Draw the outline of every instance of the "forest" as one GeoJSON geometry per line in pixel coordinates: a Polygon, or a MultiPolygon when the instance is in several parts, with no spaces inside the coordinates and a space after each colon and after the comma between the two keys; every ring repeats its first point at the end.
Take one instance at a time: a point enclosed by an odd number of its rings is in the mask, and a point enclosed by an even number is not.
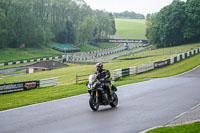
{"type": "Polygon", "coordinates": [[[160,12],[154,14],[149,17],[146,22],[147,26],[146,32],[146,36],[151,43],[156,45],[158,47],[168,47],[175,46],[187,43],[195,42],[199,42],[200,40],[200,0],[188,0],[185,2],[178,0],[174,0],[171,4],[161,9],[160,12]]]}
{"type": "Polygon", "coordinates": [[[116,31],[114,18],[112,14],[104,11],[97,10],[93,10],[82,0],[1,0],[0,3],[0,48],[19,48],[22,44],[26,47],[40,47],[47,44],[51,41],[61,43],[67,43],[75,45],[78,47],[85,43],[92,40],[110,35],[111,34],[115,34],[116,31]]]}

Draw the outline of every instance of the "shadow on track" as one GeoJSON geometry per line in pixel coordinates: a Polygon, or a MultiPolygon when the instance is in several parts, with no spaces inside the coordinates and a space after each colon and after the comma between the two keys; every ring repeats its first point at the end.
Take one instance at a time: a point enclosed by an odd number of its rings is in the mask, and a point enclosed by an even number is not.
{"type": "Polygon", "coordinates": [[[105,108],[102,108],[97,111],[92,111],[95,113],[99,113],[103,112],[101,113],[113,111],[118,109],[120,107],[113,107],[115,108],[111,107],[107,107],[109,108],[103,107],[105,108]]]}

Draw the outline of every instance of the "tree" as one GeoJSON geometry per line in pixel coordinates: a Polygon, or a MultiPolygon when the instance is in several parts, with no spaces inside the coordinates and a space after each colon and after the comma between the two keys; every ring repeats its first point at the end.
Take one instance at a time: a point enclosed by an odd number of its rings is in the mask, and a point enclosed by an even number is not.
{"type": "Polygon", "coordinates": [[[110,17],[112,25],[112,30],[111,34],[113,34],[113,36],[116,32],[115,23],[114,17],[112,13],[110,13],[110,17]]]}
{"type": "Polygon", "coordinates": [[[137,15],[136,13],[132,11],[133,12],[125,11],[121,13],[114,13],[114,16],[117,18],[124,18],[137,19],[144,19],[145,18],[144,15],[138,13],[137,15]]]}
{"type": "Polygon", "coordinates": [[[148,13],[146,16],[146,19],[150,19],[151,18],[151,14],[148,13]]]}
{"type": "Polygon", "coordinates": [[[136,19],[145,19],[145,16],[141,14],[136,14],[136,19]]]}
{"type": "Polygon", "coordinates": [[[7,43],[6,37],[8,33],[7,34],[7,30],[3,27],[5,27],[5,15],[4,11],[0,8],[0,48],[2,48],[6,47],[7,43]]]}
{"type": "Polygon", "coordinates": [[[93,33],[95,29],[95,23],[96,23],[94,19],[88,16],[89,17],[85,17],[83,20],[82,24],[80,26],[80,30],[79,34],[80,32],[79,36],[80,42],[79,40],[80,44],[88,43],[86,42],[93,40],[94,40],[94,35],[93,33]]]}
{"type": "Polygon", "coordinates": [[[200,0],[187,0],[186,5],[185,14],[186,12],[187,17],[187,21],[185,23],[184,28],[183,32],[184,30],[184,38],[188,40],[189,41],[199,41],[200,39],[200,0]]]}
{"type": "Polygon", "coordinates": [[[145,36],[151,41],[151,43],[155,44],[159,39],[156,33],[158,32],[158,28],[155,28],[159,26],[156,25],[156,18],[157,12],[156,14],[152,14],[150,18],[147,19],[146,24],[147,25],[146,32],[145,36]]]}
{"type": "Polygon", "coordinates": [[[170,5],[163,8],[157,15],[152,18],[147,26],[147,31],[146,35],[148,39],[159,47],[167,47],[171,46],[180,45],[183,41],[184,39],[182,27],[184,26],[184,22],[186,21],[186,14],[184,13],[185,9],[185,2],[180,1],[178,0],[174,0],[170,5]]]}
{"type": "Polygon", "coordinates": [[[0,47],[14,47],[18,48],[21,43],[25,43],[27,47],[41,47],[42,45],[46,45],[49,41],[53,40],[60,43],[72,43],[76,45],[87,42],[89,40],[91,40],[98,36],[101,37],[104,35],[115,33],[115,29],[114,18],[110,17],[109,13],[101,11],[97,12],[92,10],[83,0],[20,0],[1,0],[0,3],[0,47]]]}

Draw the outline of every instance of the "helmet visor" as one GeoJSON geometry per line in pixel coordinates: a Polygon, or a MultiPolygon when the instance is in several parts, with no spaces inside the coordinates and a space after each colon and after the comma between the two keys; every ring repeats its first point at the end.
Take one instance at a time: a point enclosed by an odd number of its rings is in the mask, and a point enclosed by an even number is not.
{"type": "Polygon", "coordinates": [[[99,71],[103,68],[101,66],[96,66],[97,71],[99,71]]]}

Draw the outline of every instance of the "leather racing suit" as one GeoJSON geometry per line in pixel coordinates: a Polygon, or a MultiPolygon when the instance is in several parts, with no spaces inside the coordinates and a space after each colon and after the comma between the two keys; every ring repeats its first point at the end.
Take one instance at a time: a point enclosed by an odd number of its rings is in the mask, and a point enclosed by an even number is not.
{"type": "Polygon", "coordinates": [[[112,94],[112,91],[115,90],[116,91],[117,90],[116,87],[115,88],[113,84],[112,86],[110,79],[109,81],[110,75],[110,71],[106,69],[101,69],[100,71],[96,71],[95,73],[97,76],[97,80],[99,80],[99,81],[104,83],[107,88],[109,88],[109,93],[112,94]]]}

